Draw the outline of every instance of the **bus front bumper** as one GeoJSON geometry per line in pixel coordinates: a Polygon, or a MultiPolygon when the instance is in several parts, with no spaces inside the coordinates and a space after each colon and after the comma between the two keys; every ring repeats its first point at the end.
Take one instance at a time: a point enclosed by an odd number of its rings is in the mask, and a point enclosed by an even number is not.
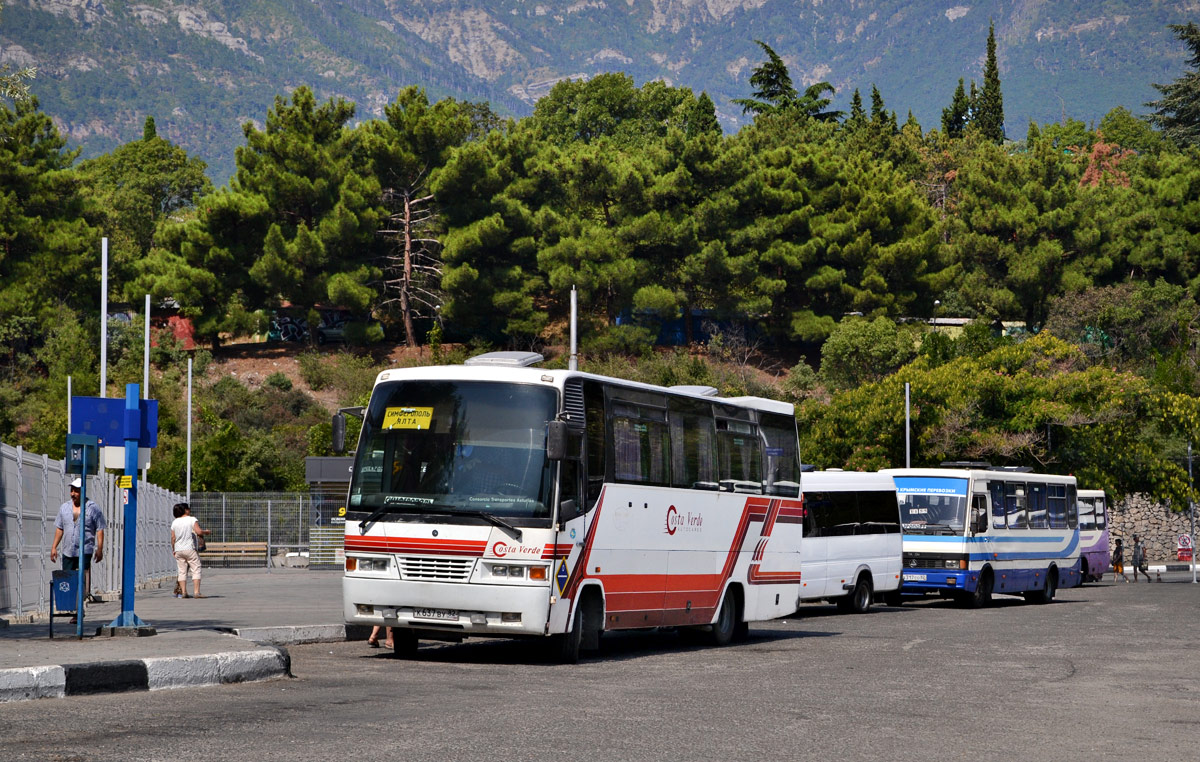
{"type": "Polygon", "coordinates": [[[397,579],[361,578],[346,576],[343,580],[344,621],[350,625],[381,625],[410,628],[453,636],[500,636],[545,635],[549,616],[551,589],[547,586],[491,585],[472,583],[447,583],[402,581],[397,579]]]}
{"type": "Polygon", "coordinates": [[[903,570],[901,582],[901,592],[905,594],[916,594],[943,593],[961,591],[973,591],[978,580],[979,572],[975,571],[936,569],[911,568],[903,570]]]}

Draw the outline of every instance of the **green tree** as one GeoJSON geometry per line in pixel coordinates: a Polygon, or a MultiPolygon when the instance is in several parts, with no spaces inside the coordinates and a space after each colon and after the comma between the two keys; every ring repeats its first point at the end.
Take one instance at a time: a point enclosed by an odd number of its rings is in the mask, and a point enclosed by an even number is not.
{"type": "Polygon", "coordinates": [[[753,90],[751,99],[734,99],[732,103],[742,106],[743,114],[757,115],[771,112],[793,104],[798,100],[799,95],[792,82],[787,66],[779,55],[767,44],[759,39],[754,41],[767,56],[767,60],[752,70],[749,82],[753,90]]]}
{"type": "Polygon", "coordinates": [[[984,138],[998,144],[1004,142],[1004,113],[994,31],[994,24],[990,23],[984,72],[983,86],[975,102],[974,122],[984,138]]]}
{"type": "MultiPolygon", "coordinates": [[[[105,215],[105,229],[110,239],[110,284],[129,284],[134,278],[135,264],[147,256],[152,248],[155,230],[161,222],[192,206],[198,198],[213,191],[205,174],[206,164],[198,158],[190,158],[183,149],[158,136],[152,117],[147,117],[142,138],[120,146],[111,153],[82,162],[78,170],[89,186],[89,192],[105,215]]],[[[127,291],[125,298],[134,301],[139,294],[127,291]]]]}
{"type": "Polygon", "coordinates": [[[248,228],[244,234],[250,246],[262,248],[248,271],[256,290],[270,302],[283,299],[306,309],[311,321],[317,305],[330,304],[362,313],[367,312],[379,296],[371,284],[380,275],[372,263],[377,260],[380,243],[376,234],[382,217],[379,181],[365,169],[353,131],[345,126],[354,114],[354,105],[340,99],[318,104],[310,88],[300,87],[294,91],[290,102],[278,96],[261,132],[250,123],[242,126],[248,143],[237,151],[238,170],[232,184],[234,195],[262,199],[268,214],[266,232],[248,228]]]}
{"type": "Polygon", "coordinates": [[[821,348],[820,378],[832,389],[855,388],[865,383],[878,381],[908,363],[917,354],[913,331],[898,328],[895,322],[881,316],[871,321],[851,316],[839,322],[821,348]]]}
{"type": "Polygon", "coordinates": [[[0,325],[8,324],[12,316],[32,316],[40,327],[53,325],[62,308],[94,303],[99,284],[100,235],[92,223],[95,218],[84,195],[80,175],[71,166],[79,151],[65,151],[65,142],[48,116],[39,111],[37,100],[18,101],[12,109],[0,103],[0,325]]]}
{"type": "Polygon", "coordinates": [[[1200,146],[1200,28],[1193,21],[1186,24],[1173,24],[1168,26],[1186,46],[1190,53],[1187,63],[1192,69],[1171,83],[1166,85],[1156,84],[1152,85],[1163,95],[1160,99],[1144,104],[1156,110],[1149,117],[1150,123],[1162,130],[1166,137],[1181,146],[1200,146]]]}
{"type": "Polygon", "coordinates": [[[1163,150],[1165,144],[1161,134],[1153,130],[1147,120],[1138,118],[1123,106],[1117,106],[1103,116],[1097,128],[1097,132],[1103,135],[1105,140],[1113,142],[1122,148],[1137,151],[1141,153],[1156,153],[1163,150]]]}
{"type": "Polygon", "coordinates": [[[953,95],[951,103],[942,113],[942,131],[946,137],[953,139],[961,138],[965,133],[970,117],[970,103],[964,88],[964,79],[960,78],[956,89],[953,95]]]}

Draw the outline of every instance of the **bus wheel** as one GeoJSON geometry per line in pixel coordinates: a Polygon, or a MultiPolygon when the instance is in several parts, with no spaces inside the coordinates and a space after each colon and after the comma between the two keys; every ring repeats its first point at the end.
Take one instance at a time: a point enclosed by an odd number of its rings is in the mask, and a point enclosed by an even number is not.
{"type": "Polygon", "coordinates": [[[570,631],[562,634],[553,636],[556,645],[555,654],[559,662],[566,664],[576,664],[579,660],[583,629],[583,604],[577,604],[573,616],[570,631]]]}
{"type": "Polygon", "coordinates": [[[851,593],[839,599],[838,604],[839,609],[845,612],[858,614],[865,613],[869,610],[872,600],[872,591],[870,583],[865,574],[859,576],[851,593]]]}
{"type": "Polygon", "coordinates": [[[1046,604],[1052,602],[1055,596],[1057,588],[1057,569],[1051,568],[1046,573],[1042,589],[1034,591],[1029,591],[1024,594],[1025,599],[1030,602],[1038,604],[1046,604]]]}
{"type": "Polygon", "coordinates": [[[392,631],[393,653],[398,658],[409,659],[415,657],[418,646],[418,638],[413,630],[405,628],[394,628],[392,631]]]}
{"type": "Polygon", "coordinates": [[[723,598],[717,618],[713,624],[709,639],[711,644],[717,646],[724,646],[729,644],[732,640],[741,617],[736,594],[731,586],[723,598]]]}
{"type": "Polygon", "coordinates": [[[1088,582],[1093,581],[1089,571],[1087,559],[1083,558],[1081,562],[1081,567],[1080,586],[1088,582]]]}
{"type": "Polygon", "coordinates": [[[974,593],[965,593],[958,599],[961,604],[968,608],[976,609],[988,606],[990,604],[993,590],[993,577],[990,569],[985,569],[981,574],[978,584],[974,593]]]}

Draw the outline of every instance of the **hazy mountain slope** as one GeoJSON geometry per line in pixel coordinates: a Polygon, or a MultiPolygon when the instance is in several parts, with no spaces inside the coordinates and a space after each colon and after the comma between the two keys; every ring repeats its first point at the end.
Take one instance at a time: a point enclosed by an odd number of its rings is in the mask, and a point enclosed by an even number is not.
{"type": "Polygon", "coordinates": [[[321,97],[340,95],[357,102],[361,119],[374,116],[404,84],[422,84],[433,95],[489,101],[500,112],[521,115],[560,78],[623,70],[640,82],[654,78],[710,92],[728,129],[736,129],[741,116],[729,99],[749,95],[748,76],[762,56],[752,41],[762,38],[786,59],[798,85],[824,79],[838,87],[838,106],[845,106],[855,86],[867,95],[873,82],[902,120],[910,108],[926,128],[936,127],[959,77],[980,81],[988,23],[995,20],[1009,135],[1023,137],[1028,120],[1051,121],[1067,116],[1092,121],[1118,104],[1143,113],[1142,103],[1156,96],[1152,82],[1169,82],[1184,71],[1184,52],[1166,27],[1200,17],[1195,2],[1159,0],[993,0],[989,2],[894,0],[577,0],[568,3],[549,0],[193,0],[186,2],[95,0],[8,0],[0,20],[0,60],[40,67],[34,88],[47,112],[91,155],[138,136],[145,114],[154,114],[161,131],[210,163],[218,181],[232,172],[233,147],[242,143],[240,122],[262,119],[275,96],[299,84],[312,84],[321,97]]]}

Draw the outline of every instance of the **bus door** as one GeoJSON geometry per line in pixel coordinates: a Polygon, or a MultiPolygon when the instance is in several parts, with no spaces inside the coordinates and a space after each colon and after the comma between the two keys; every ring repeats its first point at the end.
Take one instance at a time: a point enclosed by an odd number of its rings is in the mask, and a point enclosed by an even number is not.
{"type": "Polygon", "coordinates": [[[992,511],[989,504],[989,495],[984,492],[974,492],[971,499],[969,528],[972,538],[968,545],[969,555],[969,567],[972,571],[981,569],[985,563],[994,562],[996,557],[996,551],[994,537],[991,531],[992,525],[992,511]]]}

